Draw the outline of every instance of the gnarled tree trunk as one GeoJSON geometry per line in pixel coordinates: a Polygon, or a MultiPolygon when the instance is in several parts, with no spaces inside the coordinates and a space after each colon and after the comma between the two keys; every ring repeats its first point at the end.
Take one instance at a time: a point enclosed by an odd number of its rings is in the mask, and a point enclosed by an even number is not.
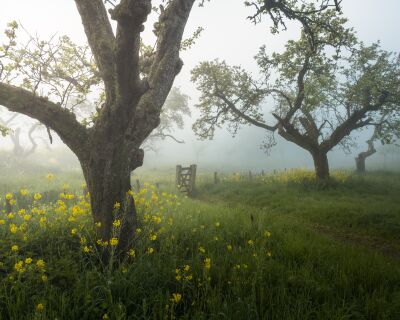
{"type": "Polygon", "coordinates": [[[323,180],[328,179],[329,179],[330,175],[329,170],[329,165],[328,160],[327,153],[326,153],[322,151],[312,152],[313,162],[314,160],[314,166],[317,179],[323,180]]]}
{"type": "Polygon", "coordinates": [[[94,219],[96,223],[100,221],[101,225],[97,230],[97,238],[107,242],[113,236],[119,239],[117,250],[121,252],[125,252],[129,248],[134,237],[134,233],[136,226],[136,210],[133,198],[128,193],[131,189],[131,172],[138,167],[142,165],[144,153],[142,149],[136,148],[130,149],[123,142],[122,136],[115,133],[113,135],[95,136],[91,139],[94,145],[87,155],[80,160],[90,196],[90,201],[94,219]],[[121,227],[118,234],[112,234],[113,222],[116,218],[121,220],[121,227]],[[120,203],[120,208],[115,209],[115,203],[120,203]]]}
{"type": "Polygon", "coordinates": [[[365,173],[366,170],[365,161],[367,158],[375,153],[376,153],[376,149],[374,147],[373,139],[371,139],[367,141],[368,146],[368,150],[364,152],[359,153],[357,157],[355,158],[356,164],[356,169],[358,173],[365,173]]]}

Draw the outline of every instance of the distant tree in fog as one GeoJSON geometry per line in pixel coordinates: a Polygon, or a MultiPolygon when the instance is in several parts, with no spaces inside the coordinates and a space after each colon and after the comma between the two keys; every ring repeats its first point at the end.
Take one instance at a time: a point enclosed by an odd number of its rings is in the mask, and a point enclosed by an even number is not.
{"type": "Polygon", "coordinates": [[[261,47],[255,59],[263,76],[259,81],[239,66],[229,66],[226,62],[217,60],[200,63],[192,72],[192,78],[201,94],[197,107],[202,114],[193,126],[195,133],[203,139],[213,138],[215,129],[225,124],[234,135],[242,125],[254,125],[267,131],[266,149],[276,144],[274,133],[308,151],[313,157],[316,177],[320,179],[329,178],[329,167],[327,153],[338,145],[348,149],[351,131],[374,125],[385,113],[389,119],[399,119],[400,94],[400,59],[398,55],[381,50],[378,43],[368,46],[358,42],[353,31],[345,26],[347,21],[337,10],[333,10],[317,11],[307,17],[314,23],[303,24],[301,36],[297,41],[291,40],[287,42],[284,53],[273,53],[270,57],[266,52],[266,46],[261,47]],[[263,110],[267,97],[271,97],[274,102],[271,115],[277,120],[268,125],[263,110]]]}
{"type": "Polygon", "coordinates": [[[383,112],[380,117],[376,122],[372,124],[373,128],[373,131],[370,137],[366,142],[367,146],[366,150],[359,153],[355,159],[357,172],[362,173],[366,172],[366,167],[365,163],[366,159],[376,153],[375,143],[377,142],[383,145],[395,144],[399,140],[400,136],[400,117],[392,112],[383,112]]]}
{"type": "Polygon", "coordinates": [[[173,86],[165,102],[160,115],[160,124],[144,141],[142,145],[145,150],[155,150],[155,144],[159,141],[168,139],[178,143],[183,143],[185,142],[174,134],[175,129],[184,129],[184,118],[191,115],[189,104],[189,96],[183,94],[179,88],[173,86]]]}

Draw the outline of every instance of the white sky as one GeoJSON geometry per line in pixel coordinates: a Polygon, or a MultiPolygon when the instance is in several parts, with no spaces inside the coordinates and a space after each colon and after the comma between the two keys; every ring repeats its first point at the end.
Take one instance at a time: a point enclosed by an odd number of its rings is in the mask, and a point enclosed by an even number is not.
{"type": "MultiPolygon", "coordinates": [[[[190,51],[183,53],[184,67],[176,80],[175,85],[180,86],[185,93],[191,96],[191,104],[194,105],[199,95],[194,86],[190,81],[190,71],[198,62],[217,58],[226,60],[229,64],[239,64],[248,70],[256,73],[257,69],[253,58],[262,44],[266,44],[267,48],[272,51],[278,51],[282,49],[284,44],[288,38],[297,36],[298,32],[296,25],[290,25],[289,30],[277,36],[272,36],[269,32],[269,25],[266,20],[259,25],[255,26],[246,19],[250,11],[244,7],[243,0],[212,0],[202,8],[194,7],[186,29],[186,37],[190,36],[199,25],[205,29],[196,44],[190,51]]],[[[45,38],[55,34],[68,35],[76,42],[81,44],[85,42],[85,37],[79,16],[73,0],[0,0],[0,30],[3,30],[7,22],[15,20],[22,24],[32,34],[36,33],[45,38]]],[[[375,42],[380,39],[383,49],[400,52],[400,43],[398,39],[399,25],[400,0],[343,0],[343,11],[350,21],[350,25],[354,27],[360,39],[367,43],[375,42]]],[[[210,153],[227,160],[226,154],[235,154],[239,160],[245,162],[249,153],[254,154],[257,160],[251,166],[260,167],[262,162],[268,162],[266,156],[259,150],[259,146],[263,139],[263,133],[256,128],[246,128],[234,139],[224,132],[218,132],[213,142],[207,147],[210,153]]],[[[161,152],[167,155],[171,148],[173,153],[187,156],[187,161],[197,161],[194,150],[199,143],[192,142],[196,139],[190,131],[190,124],[196,119],[192,118],[188,122],[188,128],[182,134],[187,142],[184,146],[170,146],[163,148],[161,152]]],[[[152,23],[146,25],[146,29],[144,35],[146,39],[151,39],[152,23]]],[[[304,164],[309,164],[307,155],[304,155],[304,164]]],[[[293,146],[285,144],[285,149],[293,146]]],[[[276,152],[278,156],[282,151],[276,152]]]]}

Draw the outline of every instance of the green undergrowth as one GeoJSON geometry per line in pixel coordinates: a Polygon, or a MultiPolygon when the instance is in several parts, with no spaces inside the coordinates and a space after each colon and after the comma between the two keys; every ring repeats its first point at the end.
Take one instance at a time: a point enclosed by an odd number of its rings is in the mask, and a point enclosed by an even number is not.
{"type": "Polygon", "coordinates": [[[23,232],[11,233],[10,224],[23,225],[23,215],[17,214],[12,218],[0,213],[0,220],[6,221],[0,228],[0,319],[241,319],[400,319],[400,262],[384,255],[374,249],[341,242],[315,231],[310,221],[322,223],[337,228],[353,228],[357,231],[389,238],[395,231],[384,225],[398,222],[395,192],[398,185],[395,178],[368,177],[355,178],[323,187],[314,184],[256,181],[228,181],[215,185],[209,183],[199,184],[196,200],[180,196],[176,199],[146,185],[142,191],[144,201],[136,198],[140,211],[140,236],[133,248],[134,254],[127,256],[121,264],[102,266],[96,253],[90,218],[84,210],[85,204],[78,190],[74,199],[62,200],[66,205],[64,212],[57,203],[58,194],[48,194],[35,202],[23,202],[17,194],[12,196],[28,208],[45,207],[45,214],[34,212],[23,232]],[[392,223],[384,214],[380,219],[364,218],[368,223],[354,222],[375,212],[394,215],[392,223]],[[74,215],[74,204],[81,207],[77,220],[67,219],[74,215]],[[17,272],[15,264],[23,260],[24,272],[17,272]],[[159,215],[167,202],[176,203],[159,215]],[[45,261],[45,267],[37,266],[38,260],[45,261]],[[18,251],[12,251],[12,245],[18,245],[18,251]],[[32,258],[30,265],[25,262],[28,257],[32,258]],[[44,214],[48,219],[41,223],[44,214]]]}
{"type": "Polygon", "coordinates": [[[387,241],[400,242],[400,173],[391,173],[380,172],[361,176],[353,174],[348,176],[344,181],[338,181],[334,179],[330,182],[306,181],[297,182],[293,181],[282,182],[278,180],[271,182],[260,179],[253,181],[229,181],[217,184],[210,183],[202,184],[199,188],[197,196],[205,201],[222,201],[231,205],[238,205],[243,204],[253,207],[262,208],[269,212],[278,213],[282,215],[291,215],[303,221],[322,225],[344,231],[357,233],[367,236],[382,238],[387,241]]]}

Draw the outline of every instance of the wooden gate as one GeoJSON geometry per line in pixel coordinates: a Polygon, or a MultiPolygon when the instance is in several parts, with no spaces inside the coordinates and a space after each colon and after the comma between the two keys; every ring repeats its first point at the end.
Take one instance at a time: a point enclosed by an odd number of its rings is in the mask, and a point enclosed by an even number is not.
{"type": "Polygon", "coordinates": [[[189,166],[191,167],[182,167],[181,165],[177,165],[176,168],[176,185],[181,192],[186,194],[190,196],[191,195],[192,195],[195,188],[195,182],[197,165],[193,164],[189,166]]]}

